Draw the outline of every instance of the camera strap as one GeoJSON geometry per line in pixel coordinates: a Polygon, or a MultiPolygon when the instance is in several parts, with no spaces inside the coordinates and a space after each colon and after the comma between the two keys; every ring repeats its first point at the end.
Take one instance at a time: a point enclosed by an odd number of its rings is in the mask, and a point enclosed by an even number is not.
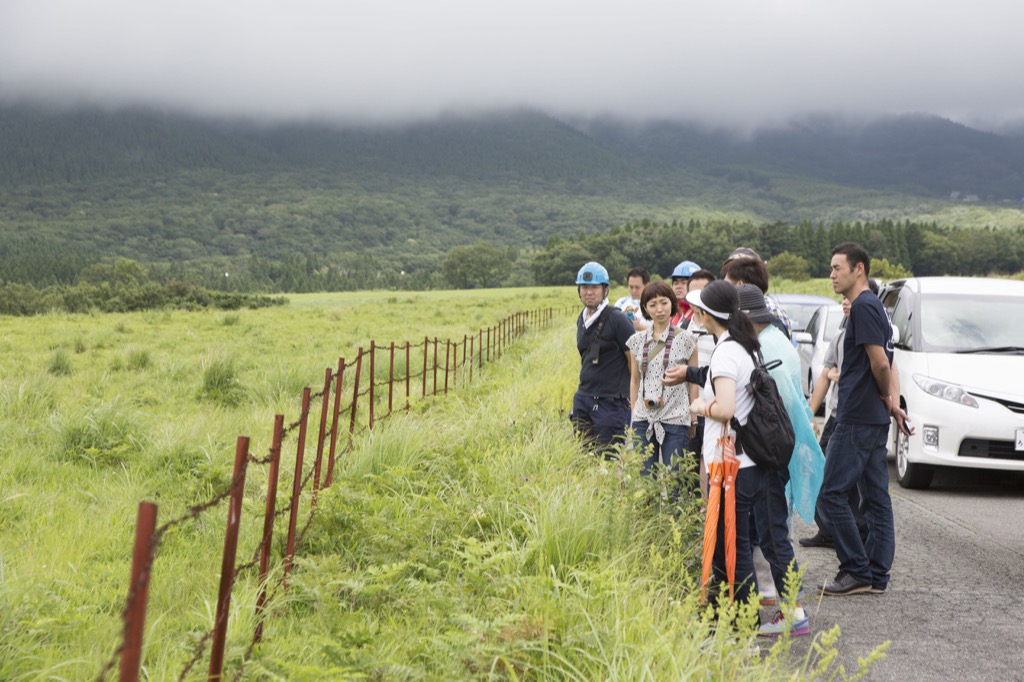
{"type": "MultiPolygon", "coordinates": [[[[641,375],[645,379],[649,363],[649,357],[653,345],[655,356],[657,353],[657,347],[662,343],[659,339],[656,343],[652,337],[645,342],[642,353],[641,368],[641,375]]],[[[671,349],[677,327],[669,326],[667,337],[664,343],[663,366],[667,370],[671,349]]]]}
{"type": "MultiPolygon", "coordinates": [[[[653,334],[645,343],[642,351],[640,392],[642,396],[646,396],[646,390],[645,383],[649,362],[650,353],[653,347],[654,354],[657,355],[658,350],[658,346],[662,344],[660,340],[654,341],[653,334]]],[[[664,345],[663,358],[663,368],[667,370],[671,351],[674,338],[677,328],[670,325],[664,345]]]]}

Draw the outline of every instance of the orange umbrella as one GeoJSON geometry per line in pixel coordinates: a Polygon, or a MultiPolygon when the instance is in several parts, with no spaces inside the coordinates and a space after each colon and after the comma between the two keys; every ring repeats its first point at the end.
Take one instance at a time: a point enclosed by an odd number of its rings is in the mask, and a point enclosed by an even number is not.
{"type": "Polygon", "coordinates": [[[720,441],[720,449],[723,454],[723,461],[722,466],[724,478],[724,543],[726,570],[727,579],[729,584],[730,598],[734,598],[734,592],[736,557],[736,535],[735,482],[739,467],[739,461],[735,454],[735,435],[730,433],[727,424],[720,441]]]}
{"type": "Polygon", "coordinates": [[[709,486],[702,552],[701,598],[706,602],[708,585],[710,581],[713,557],[715,549],[723,478],[723,463],[716,458],[709,465],[709,486]]]}

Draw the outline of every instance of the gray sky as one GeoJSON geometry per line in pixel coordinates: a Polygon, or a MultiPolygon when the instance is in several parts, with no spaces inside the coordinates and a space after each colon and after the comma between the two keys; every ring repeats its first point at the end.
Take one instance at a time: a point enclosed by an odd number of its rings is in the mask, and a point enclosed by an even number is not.
{"type": "Polygon", "coordinates": [[[115,105],[144,103],[208,114],[282,118],[325,117],[364,120],[400,120],[452,111],[528,106],[566,115],[616,114],[632,118],[677,117],[750,127],[809,112],[861,114],[924,112],[970,123],[1024,120],[1024,2],[1017,0],[601,0],[0,0],[0,99],[36,98],[115,105]]]}

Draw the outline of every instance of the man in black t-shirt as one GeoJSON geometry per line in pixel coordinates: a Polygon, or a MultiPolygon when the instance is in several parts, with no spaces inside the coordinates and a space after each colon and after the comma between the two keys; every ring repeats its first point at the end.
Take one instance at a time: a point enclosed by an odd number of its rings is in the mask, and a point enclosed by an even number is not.
{"type": "Polygon", "coordinates": [[[895,535],[886,451],[890,417],[895,417],[899,428],[909,435],[913,432],[905,425],[906,414],[900,407],[891,365],[893,356],[892,332],[884,307],[868,287],[869,261],[866,251],[856,243],[848,242],[833,248],[830,274],[834,291],[852,301],[843,342],[843,358],[840,370],[838,410],[835,428],[828,442],[823,483],[819,494],[840,563],[836,577],[822,587],[825,595],[839,596],[865,592],[884,593],[895,554],[895,535]],[[868,526],[867,542],[861,539],[848,499],[849,492],[854,486],[859,489],[863,514],[868,526]]]}
{"type": "Polygon", "coordinates": [[[606,299],[609,286],[608,270],[596,262],[589,262],[580,269],[576,279],[579,297],[585,308],[577,319],[577,347],[581,357],[581,366],[579,386],[574,397],[571,418],[581,436],[595,441],[602,450],[624,442],[631,415],[629,402],[630,352],[626,343],[634,331],[633,325],[621,311],[609,305],[606,299]]]}

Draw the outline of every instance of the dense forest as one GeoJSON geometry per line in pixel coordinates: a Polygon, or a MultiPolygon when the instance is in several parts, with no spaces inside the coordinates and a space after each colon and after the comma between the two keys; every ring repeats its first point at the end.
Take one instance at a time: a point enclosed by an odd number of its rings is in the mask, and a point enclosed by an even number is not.
{"type": "Polygon", "coordinates": [[[581,262],[599,260],[614,273],[624,273],[633,265],[642,265],[666,278],[681,259],[693,260],[716,272],[735,247],[744,246],[754,249],[767,261],[770,272],[797,279],[828,276],[832,246],[845,241],[855,241],[866,247],[874,262],[884,263],[887,271],[875,273],[886,278],[893,275],[956,275],[1015,274],[1024,269],[1024,230],[954,229],[913,222],[841,223],[819,225],[803,222],[795,226],[780,224],[719,223],[657,224],[645,220],[612,228],[607,232],[582,235],[574,239],[553,238],[533,263],[538,284],[556,284],[571,281],[581,262]]]}
{"type": "Polygon", "coordinates": [[[402,126],[349,128],[315,122],[277,125],[200,119],[152,111],[44,110],[21,105],[0,108],[0,282],[43,288],[77,285],[92,267],[125,259],[140,264],[155,283],[181,282],[211,290],[271,292],[373,288],[437,288],[555,283],[555,263],[588,254],[608,260],[613,271],[636,262],[662,273],[683,257],[714,263],[727,244],[747,243],[768,257],[786,252],[806,260],[811,274],[818,274],[822,249],[846,231],[863,236],[869,248],[917,274],[1007,272],[1021,270],[1024,180],[1024,143],[933,118],[909,117],[858,125],[816,119],[745,138],[671,122],[561,121],[533,110],[447,118],[402,126]]]}

